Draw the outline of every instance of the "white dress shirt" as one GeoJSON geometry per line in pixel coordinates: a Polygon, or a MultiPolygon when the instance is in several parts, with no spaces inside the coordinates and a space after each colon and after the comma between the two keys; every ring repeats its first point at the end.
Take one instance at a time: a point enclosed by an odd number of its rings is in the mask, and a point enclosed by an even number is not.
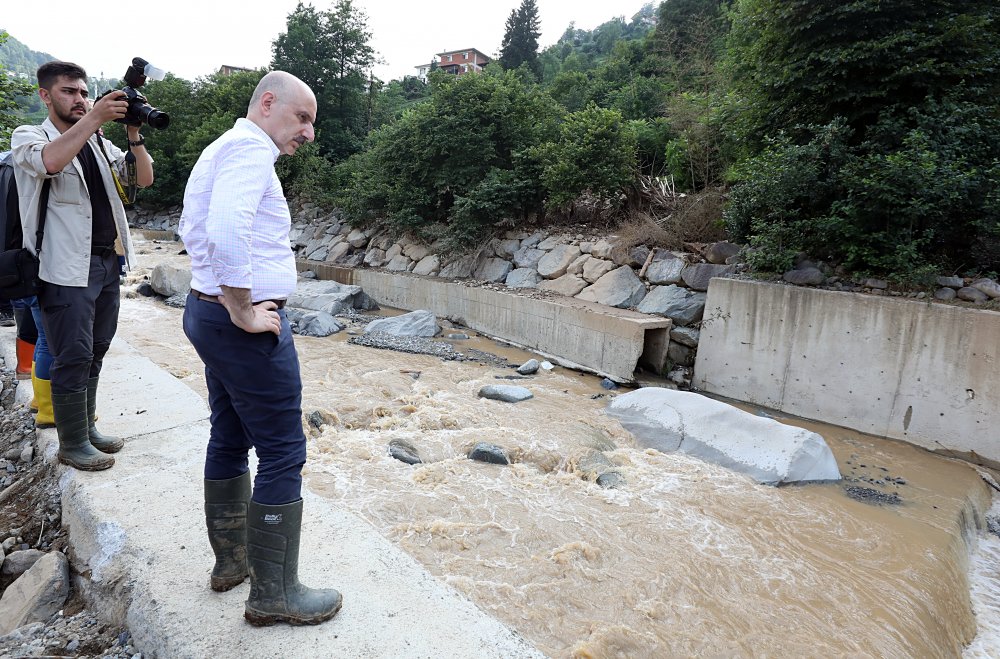
{"type": "Polygon", "coordinates": [[[269,136],[259,126],[242,117],[225,133],[203,151],[192,171],[185,190],[179,233],[192,262],[192,288],[209,295],[221,295],[221,286],[250,289],[253,303],[269,299],[285,299],[295,291],[297,274],[289,239],[290,212],[273,164],[281,153],[269,136]]]}

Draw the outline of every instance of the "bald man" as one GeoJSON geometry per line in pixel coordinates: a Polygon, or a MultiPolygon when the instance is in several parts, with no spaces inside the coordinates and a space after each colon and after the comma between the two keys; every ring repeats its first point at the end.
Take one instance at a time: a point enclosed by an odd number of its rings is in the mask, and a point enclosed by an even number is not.
{"type": "Polygon", "coordinates": [[[313,140],[317,107],[314,94],[303,82],[288,73],[277,71],[265,74],[253,94],[246,116],[205,149],[194,167],[186,187],[179,232],[192,263],[192,286],[183,317],[183,329],[204,363],[211,410],[211,428],[204,473],[205,508],[209,540],[217,558],[209,581],[213,590],[226,591],[242,583],[249,573],[251,587],[244,617],[253,625],[320,623],[334,616],[343,602],[337,590],[307,588],[298,582],[297,571],[302,510],[301,471],[306,459],[306,441],[301,422],[301,384],[298,359],[284,309],[285,299],[295,291],[297,273],[289,239],[290,213],[274,165],[280,155],[292,156],[302,145],[313,140]],[[252,446],[259,460],[251,494],[248,453],[252,446]]]}

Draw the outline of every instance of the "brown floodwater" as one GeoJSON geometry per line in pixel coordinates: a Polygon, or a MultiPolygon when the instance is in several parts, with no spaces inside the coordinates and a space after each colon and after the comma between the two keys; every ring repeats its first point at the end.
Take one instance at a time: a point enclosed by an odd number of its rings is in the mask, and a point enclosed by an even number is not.
{"type": "MultiPolygon", "coordinates": [[[[613,393],[601,388],[599,378],[556,367],[514,384],[529,387],[535,398],[515,405],[478,398],[483,385],[508,383],[509,368],[348,345],[344,333],[326,338],[295,337],[302,366],[305,412],[322,411],[328,423],[320,431],[310,427],[307,487],[362,518],[439,577],[553,657],[959,657],[1000,657],[1000,539],[981,532],[993,492],[972,465],[901,443],[822,424],[776,416],[781,421],[814,429],[828,440],[846,482],[773,488],[692,457],[643,449],[604,409],[613,393]],[[577,466],[593,450],[602,450],[626,481],[621,489],[603,490],[577,466]],[[485,441],[503,446],[513,459],[509,467],[475,462],[465,458],[474,443],[485,441]],[[413,467],[388,456],[391,440],[406,440],[425,462],[413,467]],[[872,489],[899,502],[880,504],[848,496],[845,485],[872,489]]],[[[180,312],[150,299],[124,299],[118,335],[204,395],[201,365],[180,331],[180,312]]],[[[514,366],[532,355],[481,337],[452,342],[459,351],[470,346],[505,356],[514,366]]],[[[177,258],[178,244],[138,241],[147,265],[177,258]]]]}

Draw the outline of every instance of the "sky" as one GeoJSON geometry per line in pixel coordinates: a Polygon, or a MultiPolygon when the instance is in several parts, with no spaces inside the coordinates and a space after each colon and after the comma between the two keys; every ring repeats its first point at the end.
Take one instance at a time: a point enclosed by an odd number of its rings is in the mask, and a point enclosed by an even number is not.
{"type": "MultiPolygon", "coordinates": [[[[222,64],[254,68],[269,65],[273,38],[285,30],[287,17],[299,0],[175,0],[153,3],[118,3],[95,5],[84,0],[45,0],[36,4],[22,0],[0,0],[0,27],[30,48],[82,65],[91,76],[119,78],[136,55],[188,81],[215,72],[222,64]]],[[[429,63],[433,55],[441,51],[475,48],[491,57],[498,53],[507,17],[521,1],[459,3],[444,5],[418,0],[355,0],[353,4],[367,15],[373,45],[383,62],[375,66],[374,74],[385,81],[415,74],[416,65],[429,63]]],[[[592,29],[618,15],[629,19],[650,0],[621,0],[611,3],[595,0],[536,0],[541,26],[540,49],[555,43],[572,20],[579,29],[592,29]]],[[[333,7],[333,0],[317,0],[311,3],[321,11],[333,7]]]]}

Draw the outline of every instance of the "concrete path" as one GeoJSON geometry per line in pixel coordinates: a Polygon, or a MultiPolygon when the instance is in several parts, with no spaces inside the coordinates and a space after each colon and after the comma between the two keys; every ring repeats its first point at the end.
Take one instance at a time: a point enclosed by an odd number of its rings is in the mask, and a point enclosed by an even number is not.
{"type": "MultiPolygon", "coordinates": [[[[344,596],[344,609],[331,621],[315,627],[254,628],[243,620],[243,604],[250,588],[247,582],[227,593],[213,593],[207,584],[213,560],[205,531],[202,494],[202,463],[209,432],[208,409],[201,397],[118,338],[106,359],[98,404],[101,431],[127,439],[112,470],[87,474],[59,465],[64,525],[68,526],[75,565],[87,580],[90,600],[99,602],[104,616],[131,629],[134,646],[147,657],[192,658],[215,657],[393,657],[515,658],[544,656],[514,632],[486,614],[380,535],[370,524],[322,498],[306,492],[300,570],[303,584],[338,588],[344,596]]],[[[38,431],[38,448],[45,460],[55,460],[57,437],[53,429],[38,431]]],[[[6,364],[15,364],[13,328],[1,328],[0,339],[6,364]]],[[[18,400],[25,402],[31,397],[30,380],[18,386],[18,400]]]]}

